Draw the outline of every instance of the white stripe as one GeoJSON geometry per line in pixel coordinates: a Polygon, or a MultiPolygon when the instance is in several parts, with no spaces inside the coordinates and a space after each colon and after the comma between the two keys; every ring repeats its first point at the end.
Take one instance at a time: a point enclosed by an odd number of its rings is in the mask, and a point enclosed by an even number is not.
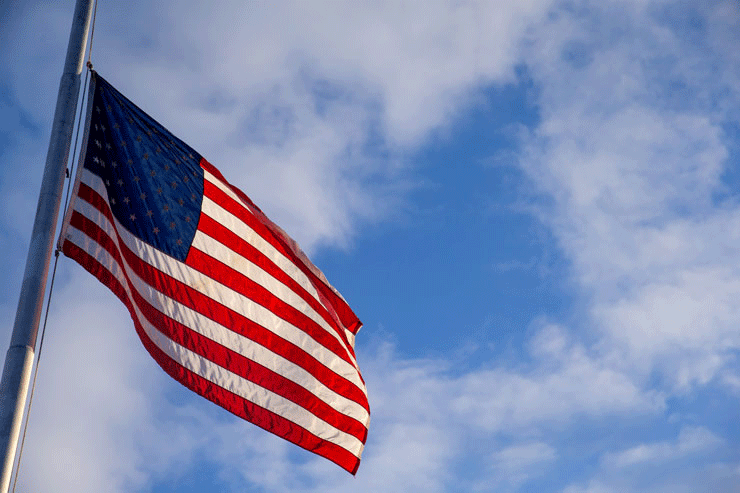
{"type": "MultiPolygon", "coordinates": [[[[192,242],[193,247],[213,257],[249,278],[273,294],[279,299],[307,316],[339,342],[340,346],[344,348],[353,365],[359,370],[357,363],[347,344],[320,314],[299,295],[288,286],[257,265],[217,240],[198,230],[192,242]]],[[[211,218],[218,222],[225,220],[227,224],[237,224],[246,226],[237,217],[223,210],[217,216],[211,218]]],[[[314,297],[315,301],[323,306],[320,299],[314,297]]],[[[345,333],[347,329],[340,329],[345,333]]],[[[207,214],[204,209],[203,214],[207,214]]]]}
{"type": "MultiPolygon", "coordinates": [[[[103,247],[79,230],[70,225],[65,238],[91,255],[119,281],[124,288],[135,309],[136,317],[141,324],[149,338],[166,354],[177,363],[214,384],[219,386],[304,428],[320,438],[332,442],[359,457],[364,445],[355,437],[339,430],[314,415],[300,406],[254,383],[247,380],[178,344],[167,337],[148,322],[134,302],[130,288],[119,265],[103,247]],[[110,270],[115,265],[115,273],[110,270]]],[[[117,243],[112,227],[108,222],[107,234],[117,243]]],[[[135,277],[135,272],[123,261],[129,277],[135,277]]]]}
{"type": "Polygon", "coordinates": [[[363,448],[362,442],[353,436],[337,429],[300,406],[285,398],[247,380],[176,343],[160,332],[146,320],[134,304],[139,319],[145,331],[150,338],[164,353],[187,369],[213,383],[302,427],[320,438],[333,443],[345,449],[357,457],[361,455],[363,448]]]}
{"type": "MultiPolygon", "coordinates": [[[[211,199],[204,195],[201,208],[203,213],[220,223],[253,246],[270,260],[281,270],[287,274],[316,299],[320,299],[313,283],[292,261],[243,221],[230,213],[211,199]]],[[[228,190],[229,195],[240,204],[244,204],[234,193],[228,190]]],[[[214,181],[214,185],[225,191],[224,186],[220,181],[214,181]]],[[[245,212],[252,214],[245,206],[245,212]]],[[[210,176],[206,171],[206,177],[210,176]]]]}
{"type": "Polygon", "coordinates": [[[168,356],[192,372],[221,387],[304,428],[318,437],[341,447],[358,457],[362,454],[363,443],[353,436],[338,429],[291,401],[254,383],[249,381],[180,345],[160,332],[144,318],[135,304],[137,315],[150,339],[168,356]]]}
{"type": "Polygon", "coordinates": [[[229,185],[218,178],[207,170],[203,168],[204,174],[204,179],[212,184],[221,190],[234,200],[244,206],[250,214],[254,214],[251,207],[243,201],[239,195],[234,192],[229,185]]]}
{"type": "Polygon", "coordinates": [[[260,364],[299,385],[341,413],[356,419],[362,423],[367,423],[369,419],[368,411],[357,403],[338,394],[315,378],[310,372],[259,344],[225,327],[167,296],[153,288],[132,271],[129,277],[136,290],[156,308],[165,315],[198,333],[247,358],[260,364]]]}
{"type": "MultiPolygon", "coordinates": [[[[286,320],[280,317],[270,310],[238,292],[181,262],[175,261],[169,256],[141,241],[123,228],[119,228],[119,233],[123,241],[137,256],[150,265],[208,297],[266,328],[272,332],[292,342],[296,337],[300,337],[303,348],[309,347],[320,348],[327,356],[318,359],[323,362],[327,360],[341,362],[331,367],[334,371],[360,386],[361,382],[358,377],[358,368],[345,361],[316,341],[305,332],[286,320]]],[[[308,350],[310,354],[316,356],[315,350],[308,350]]],[[[338,335],[332,331],[335,339],[339,340],[338,335]]]]}
{"type": "MultiPolygon", "coordinates": [[[[224,209],[211,199],[204,195],[201,209],[204,213],[215,219],[212,210],[219,210],[219,221],[233,231],[237,232],[239,236],[254,246],[279,268],[293,279],[323,305],[329,313],[335,313],[331,307],[327,307],[321,302],[321,298],[318,294],[314,282],[291,260],[240,219],[224,209]],[[221,221],[227,221],[227,217],[221,216],[222,212],[227,215],[235,218],[227,223],[221,221]],[[213,205],[217,209],[210,209],[213,205]]],[[[230,186],[209,172],[204,169],[204,178],[242,206],[243,211],[251,216],[255,216],[251,206],[245,202],[232,190],[230,186]]],[[[345,303],[344,299],[324,278],[321,283],[329,288],[345,303]]],[[[336,317],[337,323],[343,327],[343,323],[336,317]]]]}
{"type": "MultiPolygon", "coordinates": [[[[124,227],[117,223],[118,234],[131,251],[145,262],[157,269],[168,274],[201,293],[217,301],[249,319],[254,321],[280,337],[300,347],[310,354],[326,367],[350,381],[366,394],[365,386],[359,378],[357,369],[327,349],[304,332],[248,298],[202,274],[146,244],[127,231],[124,227]]],[[[108,218],[86,201],[77,200],[74,206],[79,213],[93,221],[104,230],[115,236],[108,218]]]]}
{"type": "MultiPolygon", "coordinates": [[[[261,286],[274,295],[279,299],[297,310],[305,314],[318,325],[328,332],[336,332],[319,313],[298,294],[289,287],[260,267],[227,246],[215,239],[198,230],[192,242],[192,246],[225,264],[261,286]]],[[[320,303],[320,299],[315,300],[320,303]]]]}
{"type": "MultiPolygon", "coordinates": [[[[262,253],[280,269],[297,282],[319,303],[324,306],[314,286],[301,270],[291,261],[276,249],[267,241],[239,218],[225,209],[208,197],[204,195],[202,206],[202,214],[204,214],[234,233],[262,253]]],[[[351,350],[347,348],[347,343],[317,314],[312,319],[318,323],[334,337],[345,350],[354,367],[359,371],[359,367],[351,350]]],[[[293,306],[297,308],[295,304],[281,298],[293,306]]],[[[198,248],[204,251],[210,254],[208,249],[198,248]]],[[[243,259],[237,252],[232,254],[243,259]]],[[[315,314],[312,308],[310,314],[315,314]]],[[[224,263],[230,265],[226,259],[224,263]]]]}
{"type": "MultiPolygon", "coordinates": [[[[221,190],[238,203],[244,207],[245,211],[254,216],[257,216],[253,209],[256,207],[242,200],[240,196],[233,191],[230,185],[216,177],[216,176],[204,169],[204,178],[221,190]]],[[[327,281],[323,275],[319,271],[318,276],[320,284],[328,288],[341,300],[346,304],[346,301],[342,295],[327,281]]],[[[308,277],[306,281],[315,287],[314,283],[308,277]]],[[[313,265],[307,266],[312,271],[317,270],[313,265]]],[[[306,276],[300,269],[296,269],[301,276],[306,276]]],[[[292,261],[288,260],[288,265],[294,265],[292,261]]],[[[278,255],[283,256],[278,250],[278,255]]]]}
{"type": "MultiPolygon", "coordinates": [[[[109,199],[106,188],[101,178],[88,170],[89,169],[83,167],[80,176],[80,182],[83,183],[103,197],[106,203],[109,203],[109,199]]],[[[73,206],[79,203],[85,203],[87,202],[77,196],[74,196],[73,201],[73,206]]],[[[102,214],[98,210],[96,214],[102,214]]]]}
{"type": "MultiPolygon", "coordinates": [[[[302,348],[325,366],[350,381],[366,394],[366,388],[359,376],[359,370],[336,355],[302,331],[265,308],[237,292],[221,284],[180,262],[175,260],[137,238],[117,223],[117,230],[124,242],[139,258],[159,270],[168,274],[201,293],[221,303],[257,323],[286,340],[302,348]]],[[[77,199],[74,205],[76,210],[93,221],[106,231],[112,231],[111,226],[106,216],[100,213],[95,207],[83,200],[77,199]]],[[[106,191],[98,175],[89,173],[83,175],[83,181],[97,191],[106,191]]],[[[331,333],[338,338],[333,329],[331,333]]]]}

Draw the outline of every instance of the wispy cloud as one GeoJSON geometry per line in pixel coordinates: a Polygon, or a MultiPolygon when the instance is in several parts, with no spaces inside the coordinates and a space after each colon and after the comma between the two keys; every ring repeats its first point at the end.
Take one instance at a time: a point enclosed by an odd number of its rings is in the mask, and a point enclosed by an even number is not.
{"type": "Polygon", "coordinates": [[[687,427],[682,429],[675,441],[671,442],[664,441],[639,445],[616,453],[605,455],[605,462],[614,467],[621,468],[636,466],[644,466],[648,467],[665,462],[682,458],[687,455],[711,449],[721,444],[722,440],[712,432],[704,428],[691,428],[687,427]]]}
{"type": "MultiPolygon", "coordinates": [[[[430,2],[422,11],[392,2],[356,2],[315,8],[302,4],[222,2],[217,10],[200,2],[161,2],[144,5],[116,2],[99,9],[94,61],[102,74],[217,165],[310,250],[327,245],[350,247],[366,225],[396,214],[417,177],[410,156],[483,97],[481,90],[517,82],[517,66],[531,78],[540,121],[523,132],[515,163],[526,174],[538,219],[548,228],[568,263],[576,304],[567,320],[552,320],[533,309],[533,327],[516,357],[456,368],[454,357],[411,359],[384,343],[359,355],[370,390],[373,421],[365,458],[357,478],[350,478],[256,429],[237,424],[206,406],[184,404],[138,343],[123,308],[76,268],[62,266],[52,331],[44,357],[22,484],[26,491],[146,491],[206,456],[225,488],[241,491],[245,483],[266,491],[456,491],[460,487],[516,490],[539,478],[538,471],[586,462],[577,480],[560,477],[548,485],[568,491],[732,491],[740,482],[731,444],[711,417],[690,418],[677,410],[674,426],[665,425],[674,405],[709,389],[728,399],[737,399],[738,297],[740,215],[732,177],[735,145],[729,135],[739,113],[738,6],[727,0],[686,8],[679,2],[430,2]],[[638,420],[655,429],[650,439],[614,436],[610,430],[638,420]],[[588,427],[594,430],[577,452],[568,438],[588,427]]],[[[38,3],[11,17],[0,52],[8,95],[0,110],[15,121],[5,134],[30,124],[2,149],[4,162],[42,162],[57,80],[72,9],[38,3]]],[[[19,269],[40,179],[20,165],[0,168],[3,211],[0,221],[4,273],[19,269]]],[[[528,263],[499,263],[499,271],[531,267],[528,263]]],[[[11,313],[15,294],[2,299],[3,312],[11,313]]]]}

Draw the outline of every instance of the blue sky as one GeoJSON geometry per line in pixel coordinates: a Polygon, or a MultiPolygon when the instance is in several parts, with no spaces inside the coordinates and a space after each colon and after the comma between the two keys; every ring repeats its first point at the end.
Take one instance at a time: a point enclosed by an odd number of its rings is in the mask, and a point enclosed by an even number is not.
{"type": "MultiPolygon", "coordinates": [[[[216,408],[168,379],[140,345],[124,306],[70,260],[61,260],[18,491],[97,492],[101,491],[368,492],[728,492],[740,490],[740,363],[740,210],[737,163],[740,152],[740,9],[736,1],[602,0],[495,2],[217,2],[110,2],[99,5],[93,52],[94,67],[111,83],[223,171],[305,248],[366,324],[355,342],[373,410],[369,439],[356,477],[216,408]]],[[[8,0],[0,8],[0,206],[1,341],[9,342],[74,2],[8,0]]]]}

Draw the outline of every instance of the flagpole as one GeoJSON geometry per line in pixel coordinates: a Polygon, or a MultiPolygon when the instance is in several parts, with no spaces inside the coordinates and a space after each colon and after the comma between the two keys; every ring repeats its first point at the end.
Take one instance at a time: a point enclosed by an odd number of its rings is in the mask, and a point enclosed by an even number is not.
{"type": "Polygon", "coordinates": [[[0,451],[3,455],[3,462],[0,474],[0,493],[8,493],[17,448],[35,354],[35,348],[50,262],[53,250],[54,238],[59,212],[79,93],[80,75],[84,66],[84,57],[94,0],[77,0],[70,35],[64,68],[60,84],[45,167],[14,326],[0,384],[0,451]]]}

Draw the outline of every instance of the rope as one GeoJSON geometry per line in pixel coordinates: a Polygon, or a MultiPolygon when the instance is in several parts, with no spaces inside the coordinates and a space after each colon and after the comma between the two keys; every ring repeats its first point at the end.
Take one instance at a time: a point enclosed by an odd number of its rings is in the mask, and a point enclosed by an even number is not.
{"type": "MultiPolygon", "coordinates": [[[[19,450],[16,468],[13,482],[12,493],[15,493],[18,479],[31,411],[39,369],[45,335],[54,286],[60,251],[58,246],[54,253],[55,257],[49,291],[46,303],[46,308],[43,322],[32,383],[30,393],[28,407],[19,450]]],[[[88,92],[87,88],[92,68],[91,56],[97,6],[97,0],[94,4],[91,35],[90,39],[87,66],[89,70],[86,72],[84,82],[82,86],[83,90],[83,98],[78,108],[77,123],[75,133],[75,142],[73,147],[72,164],[73,169],[78,158],[78,148],[83,111],[89,101],[87,99],[88,92]]],[[[72,179],[71,178],[72,174],[68,166],[65,170],[66,178],[68,182],[65,197],[64,208],[65,212],[70,201],[72,179]]]]}
{"type": "Polygon", "coordinates": [[[58,248],[55,252],[55,257],[49,294],[47,301],[45,315],[41,333],[41,337],[39,345],[38,355],[31,388],[27,413],[23,431],[15,474],[13,484],[12,493],[15,493],[26,438],[28,426],[30,419],[30,413],[32,405],[39,368],[41,353],[43,346],[44,338],[48,317],[51,298],[59,256],[58,248]]]}
{"type": "Polygon", "coordinates": [[[68,205],[71,192],[72,181],[71,177],[74,176],[76,157],[80,133],[80,127],[84,109],[86,105],[88,92],[88,85],[92,63],[88,61],[88,71],[86,71],[84,82],[82,86],[84,92],[82,104],[80,105],[77,123],[77,129],[75,133],[75,141],[73,151],[72,170],[68,166],[65,171],[67,180],[67,188],[65,198],[64,209],[66,212],[68,205]]]}
{"type": "Polygon", "coordinates": [[[93,7],[93,13],[91,31],[90,37],[87,66],[92,70],[92,65],[91,61],[93,41],[94,37],[95,26],[97,7],[97,0],[95,0],[93,7]]]}

